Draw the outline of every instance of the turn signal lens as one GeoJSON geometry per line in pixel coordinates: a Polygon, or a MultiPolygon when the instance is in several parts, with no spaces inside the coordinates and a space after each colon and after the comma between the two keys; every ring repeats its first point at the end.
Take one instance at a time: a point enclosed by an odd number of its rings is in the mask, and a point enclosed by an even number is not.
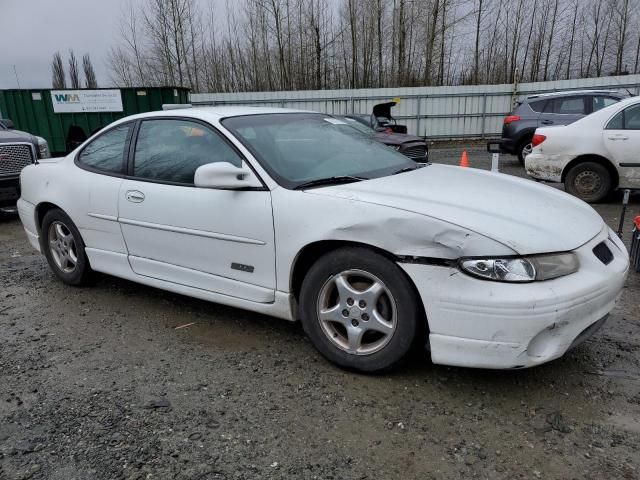
{"type": "Polygon", "coordinates": [[[532,146],[535,147],[539,145],[545,141],[547,137],[545,135],[539,134],[534,134],[533,138],[532,139],[532,146]]]}

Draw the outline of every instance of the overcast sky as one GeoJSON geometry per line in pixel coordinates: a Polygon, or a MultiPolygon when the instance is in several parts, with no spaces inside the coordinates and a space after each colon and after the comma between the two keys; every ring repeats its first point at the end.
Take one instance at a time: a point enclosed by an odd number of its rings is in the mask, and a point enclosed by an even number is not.
{"type": "Polygon", "coordinates": [[[83,53],[89,53],[97,75],[99,86],[110,86],[109,78],[105,63],[107,52],[117,35],[118,27],[118,18],[123,7],[128,4],[129,0],[0,0],[0,88],[17,88],[18,86],[13,69],[15,65],[21,88],[51,88],[51,71],[50,66],[52,55],[59,49],[67,65],[68,50],[72,47],[80,62],[83,53]]]}

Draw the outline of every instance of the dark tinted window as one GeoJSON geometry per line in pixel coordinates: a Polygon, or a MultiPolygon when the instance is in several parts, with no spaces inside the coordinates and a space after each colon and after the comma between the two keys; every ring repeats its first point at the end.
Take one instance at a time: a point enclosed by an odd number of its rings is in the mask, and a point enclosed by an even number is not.
{"type": "Polygon", "coordinates": [[[552,100],[553,107],[552,112],[558,114],[565,114],[578,115],[585,114],[585,106],[584,97],[580,96],[581,97],[573,97],[557,98],[552,100]]]}
{"type": "Polygon", "coordinates": [[[631,130],[640,130],[640,104],[638,104],[627,108],[614,116],[609,122],[605,128],[609,130],[620,130],[624,129],[631,130]]]}
{"type": "Polygon", "coordinates": [[[530,108],[534,111],[539,113],[543,111],[545,106],[546,100],[539,100],[530,103],[530,108]]]}
{"type": "Polygon", "coordinates": [[[141,178],[189,184],[193,183],[196,169],[205,164],[220,162],[228,162],[238,166],[242,166],[242,159],[220,135],[199,123],[176,119],[143,120],[138,134],[135,151],[134,168],[134,175],[141,178]]]}
{"type": "Polygon", "coordinates": [[[83,164],[93,168],[112,173],[124,173],[124,168],[125,148],[127,144],[127,138],[131,128],[130,124],[120,126],[108,131],[92,140],[81,152],[78,160],[83,164]]]}
{"type": "Polygon", "coordinates": [[[624,110],[624,125],[625,129],[632,130],[640,130],[640,105],[635,105],[624,110]]]}
{"type": "Polygon", "coordinates": [[[612,118],[607,125],[606,129],[612,130],[623,129],[624,121],[624,113],[625,112],[621,111],[612,118]]]}
{"type": "Polygon", "coordinates": [[[618,102],[618,99],[612,97],[597,95],[591,97],[592,99],[592,111],[594,112],[609,106],[618,102]]]}

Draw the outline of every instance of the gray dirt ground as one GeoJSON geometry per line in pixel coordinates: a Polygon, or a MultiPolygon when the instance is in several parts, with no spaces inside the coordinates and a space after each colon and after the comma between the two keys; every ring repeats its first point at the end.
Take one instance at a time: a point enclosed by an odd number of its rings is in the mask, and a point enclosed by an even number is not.
{"type": "MultiPolygon", "coordinates": [[[[322,359],[309,344],[298,325],[149,288],[100,274],[91,288],[68,288],[55,279],[43,258],[30,249],[16,217],[0,219],[0,479],[266,479],[270,478],[335,479],[547,478],[568,479],[640,479],[640,274],[630,273],[624,295],[604,328],[593,338],[558,361],[526,371],[487,371],[433,366],[426,353],[412,358],[402,370],[379,376],[363,376],[339,370],[322,359]]],[[[456,164],[462,147],[453,145],[432,148],[432,160],[456,164]]],[[[619,196],[595,207],[611,226],[618,227],[619,196]]],[[[471,166],[488,169],[489,157],[479,145],[469,148],[471,166]]],[[[503,172],[524,176],[523,170],[512,157],[503,157],[503,172]]],[[[640,198],[631,204],[626,229],[628,233],[632,216],[640,214],[640,198]]]]}

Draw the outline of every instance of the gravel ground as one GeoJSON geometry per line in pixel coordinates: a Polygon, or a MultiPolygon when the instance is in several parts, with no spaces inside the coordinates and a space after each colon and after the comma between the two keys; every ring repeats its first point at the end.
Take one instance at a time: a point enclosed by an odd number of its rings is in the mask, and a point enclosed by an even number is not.
{"type": "MultiPolygon", "coordinates": [[[[524,371],[489,371],[433,366],[423,352],[398,371],[380,376],[364,376],[342,371],[322,360],[305,338],[299,325],[152,289],[100,274],[90,288],[70,288],[56,280],[43,259],[30,249],[16,217],[0,218],[0,480],[9,479],[309,479],[408,479],[479,478],[640,479],[640,275],[631,273],[621,301],[602,330],[582,346],[550,364],[524,371]]],[[[431,161],[457,163],[462,146],[433,146],[431,161]]],[[[619,197],[595,207],[610,225],[618,227],[619,197]]],[[[468,148],[471,167],[489,168],[489,155],[477,144],[468,148]]],[[[501,169],[508,174],[525,175],[514,157],[502,157],[501,169]]],[[[640,201],[634,198],[628,215],[627,232],[633,215],[640,215],[640,201]]]]}

